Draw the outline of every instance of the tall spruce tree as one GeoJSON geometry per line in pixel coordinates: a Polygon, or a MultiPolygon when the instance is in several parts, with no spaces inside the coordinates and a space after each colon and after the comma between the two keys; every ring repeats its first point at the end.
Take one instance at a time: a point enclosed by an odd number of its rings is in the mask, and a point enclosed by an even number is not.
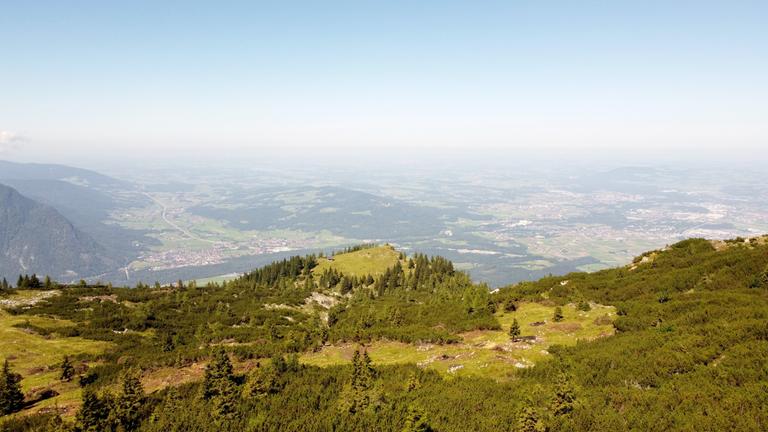
{"type": "Polygon", "coordinates": [[[370,357],[366,351],[361,355],[357,349],[353,356],[353,370],[350,382],[343,393],[342,402],[347,410],[352,413],[358,412],[363,410],[370,406],[373,400],[374,387],[377,373],[372,364],[370,357]]]}
{"type": "Polygon", "coordinates": [[[228,381],[234,382],[233,367],[227,354],[223,348],[218,348],[214,353],[213,357],[206,369],[203,385],[203,399],[211,399],[220,394],[223,382],[228,381]]]}
{"type": "Polygon", "coordinates": [[[13,372],[10,368],[8,360],[6,359],[0,372],[0,414],[5,415],[18,411],[23,407],[24,399],[24,395],[21,389],[20,383],[22,378],[19,374],[13,372]]]}
{"type": "Polygon", "coordinates": [[[364,351],[361,361],[360,369],[361,377],[360,383],[365,389],[369,389],[373,387],[374,382],[377,376],[377,372],[373,366],[372,361],[367,351],[364,351]]]}
{"type": "Polygon", "coordinates": [[[75,431],[80,432],[101,432],[109,430],[110,407],[107,401],[99,398],[95,391],[88,387],[83,389],[82,398],[82,404],[76,415],[75,431]]]}
{"type": "Polygon", "coordinates": [[[234,417],[239,403],[239,399],[240,391],[235,380],[232,365],[227,354],[222,347],[215,351],[214,356],[206,369],[205,378],[203,385],[203,395],[204,399],[211,400],[213,405],[213,412],[217,420],[218,424],[234,417]]]}
{"type": "Polygon", "coordinates": [[[223,380],[219,383],[217,396],[213,398],[213,413],[216,419],[216,422],[220,424],[224,421],[229,420],[235,417],[237,413],[237,408],[239,404],[239,396],[240,392],[236,384],[233,380],[223,380]]]}
{"type": "Polygon", "coordinates": [[[141,412],[145,397],[144,390],[139,378],[139,374],[137,370],[130,369],[124,373],[122,379],[121,392],[116,401],[116,416],[120,425],[127,431],[136,430],[139,426],[141,422],[141,412]]]}

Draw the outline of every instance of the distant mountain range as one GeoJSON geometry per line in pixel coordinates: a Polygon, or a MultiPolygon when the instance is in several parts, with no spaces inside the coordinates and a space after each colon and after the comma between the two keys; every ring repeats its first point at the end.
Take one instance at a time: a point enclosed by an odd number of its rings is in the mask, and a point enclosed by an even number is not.
{"type": "Polygon", "coordinates": [[[52,207],[45,205],[24,196],[11,187],[0,184],[0,274],[12,281],[20,274],[34,273],[51,276],[61,280],[69,280],[101,274],[117,266],[118,262],[106,250],[89,235],[74,227],[72,223],[52,207]]]}
{"type": "Polygon", "coordinates": [[[97,188],[102,188],[118,186],[126,186],[128,183],[90,170],[54,164],[20,163],[0,160],[0,179],[35,180],[68,180],[75,184],[80,184],[97,188]]]}
{"type": "MultiPolygon", "coordinates": [[[[96,260],[88,259],[82,260],[73,254],[67,266],[61,267],[53,261],[40,260],[43,255],[37,253],[38,261],[33,267],[29,267],[28,272],[61,277],[62,281],[100,276],[105,274],[120,275],[118,270],[137,256],[141,248],[154,241],[144,236],[144,232],[127,229],[109,221],[111,213],[126,208],[146,206],[150,203],[147,198],[137,191],[135,185],[91,170],[61,165],[0,161],[0,184],[14,189],[19,195],[56,211],[58,217],[63,217],[78,233],[77,239],[84,239],[97,245],[98,249],[94,250],[101,258],[96,260]],[[110,265],[109,269],[97,262],[110,265]],[[64,273],[52,273],[63,269],[64,273]]],[[[16,260],[7,267],[2,265],[2,276],[16,278],[17,274],[6,275],[6,269],[24,268],[16,260]]],[[[0,260],[7,261],[6,255],[12,253],[3,247],[0,251],[0,260]]],[[[64,256],[64,251],[51,254],[64,256]]],[[[47,227],[40,227],[43,232],[47,227]]]]}

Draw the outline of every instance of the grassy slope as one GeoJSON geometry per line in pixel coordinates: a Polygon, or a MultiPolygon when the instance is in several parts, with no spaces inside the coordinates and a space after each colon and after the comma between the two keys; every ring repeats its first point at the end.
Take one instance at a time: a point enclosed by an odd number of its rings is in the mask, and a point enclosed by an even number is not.
{"type": "MultiPolygon", "coordinates": [[[[613,334],[614,330],[610,322],[615,316],[615,308],[593,304],[589,312],[578,311],[572,304],[562,308],[566,319],[560,323],[551,323],[554,307],[539,303],[521,303],[517,311],[510,313],[498,313],[496,317],[502,326],[502,331],[475,331],[461,334],[463,342],[450,345],[415,345],[385,341],[374,342],[366,347],[375,364],[391,364],[414,363],[436,370],[446,376],[474,376],[489,377],[503,381],[508,380],[517,368],[530,366],[548,357],[546,350],[553,344],[574,346],[580,340],[589,340],[613,334]],[[511,322],[515,318],[519,321],[523,336],[536,334],[541,339],[534,344],[511,343],[507,334],[511,322]],[[548,321],[544,326],[531,327],[531,322],[548,321]],[[595,321],[608,315],[609,320],[595,321]],[[463,367],[449,372],[455,366],[463,367]]],[[[650,284],[640,273],[648,270],[646,263],[612,271],[625,274],[607,286],[597,283],[611,273],[586,275],[574,274],[556,278],[548,278],[537,283],[548,287],[547,292],[554,290],[566,290],[583,291],[587,298],[600,298],[599,293],[603,296],[602,301],[614,303],[623,299],[617,289],[636,283],[645,286],[650,284]],[[570,284],[562,284],[564,278],[572,279],[570,284]],[[633,276],[642,280],[634,281],[633,276]]],[[[397,262],[398,252],[386,246],[336,256],[333,261],[322,260],[316,271],[323,271],[323,266],[334,267],[347,274],[363,274],[380,272],[397,262]]],[[[162,387],[199,379],[203,370],[202,363],[193,367],[180,369],[166,368],[145,375],[145,384],[150,391],[162,387]],[[182,372],[186,379],[178,380],[182,372]]],[[[318,353],[307,353],[300,359],[306,364],[325,366],[348,364],[357,345],[347,344],[326,347],[318,353]]],[[[57,383],[56,370],[28,377],[26,370],[18,366],[19,360],[13,360],[14,368],[25,375],[25,391],[35,386],[35,379],[43,385],[49,382],[57,383]]],[[[15,322],[24,321],[27,317],[10,317],[0,311],[1,341],[6,342],[5,330],[15,322]]],[[[633,335],[627,334],[585,345],[584,349],[603,349],[633,335]]],[[[68,384],[73,389],[65,388],[66,393],[43,403],[47,405],[79,397],[74,385],[68,384]]],[[[30,323],[39,326],[60,326],[66,322],[30,316],[30,323]]],[[[692,288],[668,305],[675,305],[694,292],[692,288]]],[[[20,332],[31,339],[42,338],[11,327],[11,332],[20,332]]],[[[678,273],[684,271],[687,267],[682,264],[673,266],[678,273]]],[[[60,356],[45,363],[51,365],[60,361],[60,356]]],[[[6,354],[5,342],[0,350],[0,357],[6,354]]],[[[665,268],[657,271],[663,274],[674,271],[665,268]]],[[[639,295],[633,292],[625,294],[630,299],[639,295]]],[[[659,285],[671,285],[670,281],[660,280],[659,285]]],[[[73,354],[73,346],[67,345],[67,353],[73,354]]],[[[652,295],[651,307],[659,304],[652,295]]],[[[80,339],[84,344],[100,343],[80,339]]],[[[242,365],[241,371],[249,369],[249,365],[242,365]]],[[[713,298],[722,294],[709,292],[713,298]]],[[[80,338],[65,338],[66,342],[80,338]]],[[[725,264],[718,262],[718,270],[725,264]]],[[[37,341],[46,344],[52,341],[37,341]]]]}
{"type": "MultiPolygon", "coordinates": [[[[27,323],[31,326],[50,329],[73,325],[73,323],[65,320],[26,315],[12,316],[0,309],[0,359],[8,359],[13,370],[23,375],[22,386],[25,393],[36,390],[49,387],[58,392],[59,396],[44,401],[35,406],[32,411],[48,406],[58,405],[64,407],[73,403],[79,403],[80,389],[76,382],[64,383],[59,380],[59,371],[58,366],[66,354],[72,358],[82,355],[97,355],[111,348],[111,343],[89,340],[78,337],[62,337],[55,334],[42,336],[32,331],[13,326],[27,323]]],[[[29,296],[35,292],[23,292],[18,296],[12,296],[5,299],[13,301],[24,300],[23,296],[29,296]]]]}
{"type": "MultiPolygon", "coordinates": [[[[552,322],[554,307],[533,303],[523,303],[516,312],[500,313],[496,316],[502,325],[502,331],[475,331],[462,334],[463,343],[444,345],[414,345],[397,342],[379,341],[365,347],[377,365],[415,363],[449,376],[482,376],[500,380],[509,379],[516,368],[529,367],[548,356],[546,349],[553,344],[575,345],[578,340],[589,340],[613,334],[613,328],[610,322],[615,314],[615,308],[608,306],[594,305],[589,312],[578,311],[572,304],[562,308],[566,320],[559,323],[552,322]],[[520,324],[523,336],[536,335],[539,339],[533,344],[523,342],[512,343],[508,335],[509,328],[515,317],[520,324]],[[529,324],[539,321],[546,321],[545,325],[534,327],[529,324]],[[599,323],[594,321],[607,315],[610,319],[599,323]]],[[[320,352],[305,354],[301,359],[303,363],[319,366],[326,366],[349,363],[355,350],[359,348],[355,343],[325,347],[320,352]]]]}
{"type": "Polygon", "coordinates": [[[346,275],[355,276],[361,276],[369,274],[374,276],[382,274],[386,269],[395,265],[399,258],[399,254],[392,246],[386,245],[353,252],[335,255],[332,260],[321,258],[318,261],[318,266],[312,271],[317,275],[322,274],[325,270],[333,268],[341,272],[346,275]]]}
{"type": "MultiPolygon", "coordinates": [[[[391,341],[379,341],[365,347],[375,363],[383,365],[413,363],[436,370],[447,376],[458,376],[477,375],[502,380],[508,379],[516,368],[529,367],[548,356],[546,349],[552,344],[575,345],[577,340],[589,340],[613,334],[613,328],[609,321],[598,324],[595,320],[606,315],[613,318],[615,311],[614,307],[595,305],[590,312],[577,311],[571,304],[563,308],[565,321],[558,323],[550,322],[555,308],[535,303],[525,303],[515,312],[497,314],[497,318],[502,325],[502,331],[476,331],[462,334],[463,342],[449,345],[414,345],[391,341]],[[538,335],[537,343],[511,343],[508,333],[510,325],[515,317],[521,325],[523,335],[538,335]],[[533,327],[529,325],[537,321],[548,321],[544,326],[533,327]]],[[[389,245],[349,253],[336,255],[332,261],[322,259],[314,270],[318,275],[330,267],[349,275],[380,274],[397,262],[399,253],[389,245]]],[[[326,347],[318,353],[306,353],[301,359],[304,363],[319,366],[327,366],[349,363],[355,350],[360,347],[355,344],[344,344],[326,347]]]]}
{"type": "MultiPolygon", "coordinates": [[[[195,279],[195,283],[199,286],[203,286],[209,283],[216,283],[220,284],[224,282],[228,282],[236,279],[242,275],[238,273],[231,273],[227,274],[205,278],[195,279]]],[[[185,282],[190,282],[189,280],[185,282]]]]}

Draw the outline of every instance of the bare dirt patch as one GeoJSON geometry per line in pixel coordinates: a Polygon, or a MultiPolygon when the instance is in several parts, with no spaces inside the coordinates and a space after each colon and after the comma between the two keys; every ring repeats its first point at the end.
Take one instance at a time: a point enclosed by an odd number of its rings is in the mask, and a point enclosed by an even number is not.
{"type": "Polygon", "coordinates": [[[559,331],[565,333],[574,333],[582,328],[581,324],[577,323],[559,323],[557,324],[552,324],[551,329],[559,331]]]}
{"type": "Polygon", "coordinates": [[[147,372],[141,377],[142,384],[147,392],[151,392],[171,386],[179,386],[184,384],[202,379],[205,373],[206,363],[198,362],[186,367],[174,368],[162,368],[147,372]]]}
{"type": "Polygon", "coordinates": [[[339,301],[336,297],[317,292],[313,292],[310,297],[305,300],[307,304],[315,303],[326,309],[329,309],[337,304],[339,301]]]}
{"type": "Polygon", "coordinates": [[[117,303],[118,298],[116,294],[111,295],[89,296],[83,296],[78,299],[79,302],[108,302],[117,303]]]}

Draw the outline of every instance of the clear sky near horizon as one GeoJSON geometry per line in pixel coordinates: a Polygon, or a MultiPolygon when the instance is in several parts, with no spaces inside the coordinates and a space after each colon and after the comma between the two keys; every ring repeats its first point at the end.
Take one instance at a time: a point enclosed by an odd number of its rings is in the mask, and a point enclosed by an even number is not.
{"type": "Polygon", "coordinates": [[[765,158],[768,144],[768,1],[709,1],[440,1],[109,2],[3,1],[0,8],[0,158],[28,161],[64,162],[97,157],[251,157],[263,152],[312,153],[326,151],[375,154],[396,151],[519,152],[649,154],[689,153],[715,159],[724,157],[765,158]]]}

